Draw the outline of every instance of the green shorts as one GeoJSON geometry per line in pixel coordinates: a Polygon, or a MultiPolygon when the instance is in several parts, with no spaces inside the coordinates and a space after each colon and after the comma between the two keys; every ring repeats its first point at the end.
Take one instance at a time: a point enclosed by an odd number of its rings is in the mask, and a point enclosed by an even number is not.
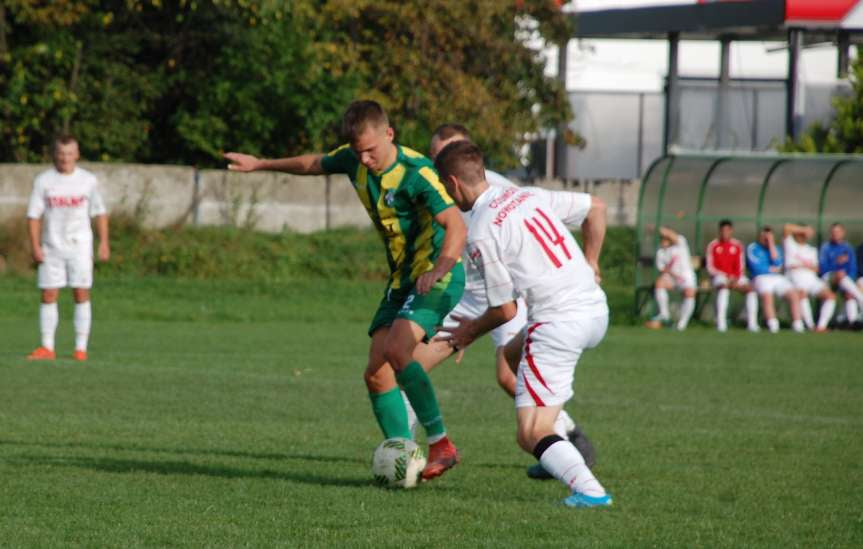
{"type": "Polygon", "coordinates": [[[385,326],[391,326],[397,318],[404,318],[414,322],[423,328],[426,334],[425,340],[430,339],[436,333],[436,328],[442,324],[443,320],[461,299],[464,288],[465,274],[463,265],[459,261],[449,273],[433,286],[431,290],[425,295],[418,294],[414,286],[393,289],[388,285],[384,295],[370,325],[368,332],[370,336],[378,329],[385,326]]]}

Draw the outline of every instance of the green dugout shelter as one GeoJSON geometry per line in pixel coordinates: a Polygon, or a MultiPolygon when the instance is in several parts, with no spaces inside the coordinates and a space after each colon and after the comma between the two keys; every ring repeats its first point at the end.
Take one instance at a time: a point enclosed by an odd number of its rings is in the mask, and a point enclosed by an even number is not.
{"type": "Polygon", "coordinates": [[[722,219],[730,219],[734,225],[736,238],[746,245],[754,240],[761,226],[770,225],[781,235],[782,225],[787,222],[811,225],[816,231],[815,247],[829,237],[829,226],[836,221],[846,226],[848,240],[855,248],[863,242],[863,155],[699,154],[680,153],[662,157],[653,162],[643,177],[638,206],[636,233],[636,314],[640,313],[649,296],[656,273],[653,262],[659,243],[658,226],[667,226],[687,237],[693,257],[701,258],[707,245],[717,234],[717,224],[722,219]]]}

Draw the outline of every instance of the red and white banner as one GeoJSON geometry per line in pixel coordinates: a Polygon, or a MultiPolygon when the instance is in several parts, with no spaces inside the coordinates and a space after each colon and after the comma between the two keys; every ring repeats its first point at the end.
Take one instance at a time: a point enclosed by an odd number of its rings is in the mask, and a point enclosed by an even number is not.
{"type": "Polygon", "coordinates": [[[863,1],[859,0],[786,0],[786,24],[834,28],[863,29],[863,1]]]}

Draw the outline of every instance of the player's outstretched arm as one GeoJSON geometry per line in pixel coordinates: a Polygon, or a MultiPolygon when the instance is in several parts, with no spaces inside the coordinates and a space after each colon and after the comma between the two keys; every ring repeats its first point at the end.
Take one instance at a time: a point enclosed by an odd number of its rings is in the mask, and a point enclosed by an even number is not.
{"type": "Polygon", "coordinates": [[[660,234],[663,238],[667,238],[672,244],[672,245],[676,245],[678,240],[678,233],[672,229],[664,226],[660,226],[659,230],[660,234]]]}
{"type": "Polygon", "coordinates": [[[791,235],[795,235],[799,234],[804,236],[806,238],[812,238],[814,235],[814,229],[807,226],[790,223],[786,223],[783,227],[783,238],[786,238],[791,235]]]}
{"type": "Polygon", "coordinates": [[[581,225],[584,248],[584,254],[588,263],[594,271],[598,283],[601,278],[601,274],[599,264],[599,259],[607,228],[607,207],[604,201],[597,197],[591,197],[591,206],[587,216],[581,225]]]}
{"type": "Polygon", "coordinates": [[[321,161],[324,155],[320,154],[309,154],[277,159],[262,159],[248,154],[233,152],[224,153],[224,158],[229,161],[228,169],[233,171],[248,172],[265,170],[270,171],[279,171],[299,175],[323,175],[327,173],[323,169],[321,161]]]}
{"type": "Polygon", "coordinates": [[[43,263],[44,257],[41,245],[41,235],[42,223],[40,218],[28,218],[28,229],[33,259],[37,263],[43,263]]]}
{"type": "Polygon", "coordinates": [[[432,270],[422,275],[417,279],[416,286],[417,292],[422,295],[426,293],[455,266],[461,255],[465,245],[467,234],[467,229],[457,208],[451,206],[435,215],[434,220],[443,227],[445,233],[441,251],[432,270]]]}

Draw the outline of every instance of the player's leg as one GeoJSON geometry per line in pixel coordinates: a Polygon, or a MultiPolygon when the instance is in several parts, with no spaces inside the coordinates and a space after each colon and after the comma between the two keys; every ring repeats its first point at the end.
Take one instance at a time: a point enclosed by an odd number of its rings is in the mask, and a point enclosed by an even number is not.
{"type": "Polygon", "coordinates": [[[816,326],[816,331],[823,332],[827,330],[830,321],[835,311],[836,301],[836,296],[823,282],[819,292],[816,296],[821,302],[818,322],[816,326]]]}
{"type": "Polygon", "coordinates": [[[779,329],[779,323],[776,315],[773,298],[773,293],[769,291],[761,293],[761,303],[765,318],[770,332],[775,334],[779,329]]]}
{"type": "Polygon", "coordinates": [[[801,315],[801,309],[800,302],[803,292],[793,287],[787,278],[779,276],[776,280],[777,293],[782,296],[788,302],[792,319],[792,328],[794,332],[801,333],[805,331],[801,315]]]}
{"type": "Polygon", "coordinates": [[[741,277],[738,281],[735,289],[745,294],[745,308],[747,319],[747,330],[754,332],[759,331],[758,320],[758,295],[746,277],[741,277]]]}
{"type": "Polygon", "coordinates": [[[654,294],[658,309],[658,315],[653,319],[654,323],[649,327],[657,327],[655,323],[657,320],[660,324],[670,321],[669,297],[668,291],[673,288],[673,282],[670,276],[666,274],[661,274],[655,282],[654,294]]]}
{"type": "Polygon", "coordinates": [[[400,391],[396,383],[394,372],[386,360],[384,352],[386,340],[390,329],[385,326],[380,326],[372,334],[368,362],[364,375],[364,379],[368,390],[373,412],[385,438],[393,438],[397,437],[412,438],[407,411],[400,391]]]}
{"type": "MultiPolygon", "coordinates": [[[[835,277],[838,287],[844,291],[849,299],[853,299],[858,305],[863,305],[863,292],[855,284],[851,277],[847,276],[845,273],[840,271],[835,273],[836,277],[835,277]]],[[[856,318],[856,313],[853,317],[849,317],[849,322],[853,322],[856,318]]]]}
{"type": "Polygon", "coordinates": [[[73,297],[75,304],[74,314],[75,346],[73,358],[80,361],[87,360],[87,349],[92,323],[92,312],[90,300],[90,291],[93,280],[93,261],[91,255],[74,257],[67,262],[67,267],[69,279],[69,284],[73,289],[73,297]]]}
{"type": "Polygon", "coordinates": [[[696,291],[694,285],[687,284],[683,289],[683,299],[680,310],[680,316],[676,328],[680,331],[685,330],[694,311],[695,307],[695,299],[696,291]]]}
{"type": "Polygon", "coordinates": [[[56,358],[55,345],[55,336],[59,318],[58,305],[59,289],[66,286],[68,280],[65,262],[60,258],[46,254],[42,263],[38,265],[37,280],[40,291],[40,301],[39,318],[41,341],[41,345],[28,355],[28,360],[52,360],[56,358]]]}
{"type": "Polygon", "coordinates": [[[730,296],[730,291],[726,275],[720,274],[713,277],[713,285],[716,290],[716,322],[717,330],[721,332],[727,331],[727,319],[730,296]]]}
{"type": "Polygon", "coordinates": [[[571,442],[554,433],[553,425],[561,409],[562,405],[550,406],[522,406],[517,408],[517,440],[523,450],[534,455],[545,470],[564,484],[573,493],[563,501],[568,505],[579,507],[598,506],[606,506],[611,504],[611,498],[587,466],[583,457],[571,442]]]}
{"type": "Polygon", "coordinates": [[[800,289],[801,294],[799,300],[801,317],[806,328],[810,330],[815,330],[815,325],[814,318],[810,300],[808,295],[804,290],[800,289]]]}

